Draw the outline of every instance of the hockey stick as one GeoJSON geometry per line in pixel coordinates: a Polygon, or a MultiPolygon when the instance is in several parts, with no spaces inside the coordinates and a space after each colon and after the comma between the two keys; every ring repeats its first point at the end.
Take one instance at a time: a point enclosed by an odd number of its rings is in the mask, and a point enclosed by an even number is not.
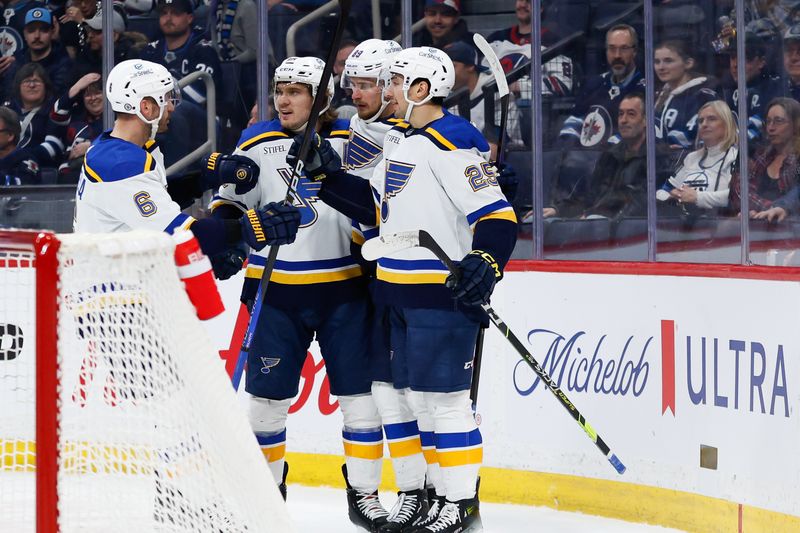
{"type": "Polygon", "coordinates": [[[501,115],[498,140],[496,162],[502,162],[502,150],[507,122],[508,117],[509,99],[509,90],[504,70],[497,56],[491,46],[482,35],[476,33],[473,37],[474,43],[486,58],[493,76],[496,82],[501,104],[501,115]]]}
{"type": "MultiPolygon", "coordinates": [[[[512,345],[522,358],[532,369],[576,421],[604,455],[619,474],[623,474],[626,468],[599,435],[565,394],[541,366],[489,304],[481,304],[482,309],[486,312],[492,322],[512,345]]],[[[382,236],[366,241],[362,247],[361,254],[367,260],[374,260],[408,248],[421,247],[428,249],[445,265],[452,274],[457,275],[459,270],[428,232],[421,230],[414,230],[386,236],[382,236]]]]}
{"type": "MultiPolygon", "coordinates": [[[[340,11],[333,39],[330,44],[320,82],[313,102],[295,167],[293,167],[284,203],[291,203],[296,192],[298,183],[316,126],[320,113],[327,102],[327,88],[344,29],[349,17],[352,0],[338,0],[340,11]]],[[[251,316],[232,378],[233,389],[238,390],[248,353],[250,349],[271,275],[274,267],[279,249],[279,245],[272,245],[270,249],[252,308],[251,316]]]]}

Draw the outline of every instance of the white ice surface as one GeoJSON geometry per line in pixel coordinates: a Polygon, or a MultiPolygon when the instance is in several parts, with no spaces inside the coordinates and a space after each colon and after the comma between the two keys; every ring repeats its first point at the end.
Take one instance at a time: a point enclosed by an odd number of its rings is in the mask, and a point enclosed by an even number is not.
{"type": "MultiPolygon", "coordinates": [[[[679,530],[640,524],[582,514],[557,511],[550,508],[488,503],[481,502],[481,514],[485,533],[514,533],[518,532],[545,533],[679,533],[679,530]]],[[[307,487],[289,484],[288,508],[289,513],[297,533],[353,533],[357,529],[348,521],[345,492],[340,489],[307,487]]],[[[381,493],[381,500],[386,508],[393,503],[395,496],[390,493],[381,493]]]]}

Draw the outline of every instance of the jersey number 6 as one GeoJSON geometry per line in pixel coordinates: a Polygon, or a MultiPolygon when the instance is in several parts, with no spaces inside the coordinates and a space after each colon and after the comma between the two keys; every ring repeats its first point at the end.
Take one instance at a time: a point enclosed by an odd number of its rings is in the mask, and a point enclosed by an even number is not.
{"type": "Polygon", "coordinates": [[[479,165],[471,165],[466,168],[464,172],[473,191],[478,191],[492,185],[498,185],[495,169],[491,164],[492,163],[484,162],[479,165]]]}
{"type": "Polygon", "coordinates": [[[133,198],[138,209],[143,217],[148,217],[152,215],[157,212],[157,207],[155,203],[151,200],[150,194],[144,191],[140,191],[133,196],[133,198]]]}

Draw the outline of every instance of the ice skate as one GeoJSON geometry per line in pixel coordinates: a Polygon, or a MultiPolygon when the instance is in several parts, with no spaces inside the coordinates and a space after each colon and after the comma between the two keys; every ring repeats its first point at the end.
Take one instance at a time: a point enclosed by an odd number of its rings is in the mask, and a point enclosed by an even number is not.
{"type": "Polygon", "coordinates": [[[415,524],[415,528],[423,528],[435,522],[442,510],[442,509],[446,502],[445,496],[438,496],[433,488],[427,489],[428,496],[429,510],[427,516],[422,520],[415,524]]]}
{"type": "Polygon", "coordinates": [[[379,533],[393,533],[410,531],[419,522],[426,518],[429,509],[427,499],[427,492],[423,489],[409,491],[399,491],[397,501],[390,511],[387,522],[379,529],[379,533]]]}
{"type": "Polygon", "coordinates": [[[477,497],[469,499],[461,500],[457,502],[452,502],[446,501],[436,520],[432,523],[426,526],[413,529],[412,533],[476,533],[483,530],[479,512],[479,502],[477,497]]]}
{"type": "Polygon", "coordinates": [[[347,473],[346,465],[342,465],[342,471],[346,484],[349,517],[352,523],[358,527],[360,531],[371,533],[377,532],[382,525],[386,523],[389,514],[380,503],[377,490],[371,493],[366,492],[355,489],[350,485],[347,473]]]}

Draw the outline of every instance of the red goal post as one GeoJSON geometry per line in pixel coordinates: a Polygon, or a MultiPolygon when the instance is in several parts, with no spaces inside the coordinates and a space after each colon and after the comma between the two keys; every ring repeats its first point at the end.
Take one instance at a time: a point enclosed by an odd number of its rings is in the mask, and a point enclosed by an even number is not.
{"type": "Polygon", "coordinates": [[[85,530],[106,531],[259,531],[282,532],[291,530],[285,508],[217,354],[210,345],[179,280],[173,259],[174,244],[166,234],[137,232],[108,235],[57,235],[45,232],[0,230],[0,491],[0,531],[48,533],[85,530]]]}

